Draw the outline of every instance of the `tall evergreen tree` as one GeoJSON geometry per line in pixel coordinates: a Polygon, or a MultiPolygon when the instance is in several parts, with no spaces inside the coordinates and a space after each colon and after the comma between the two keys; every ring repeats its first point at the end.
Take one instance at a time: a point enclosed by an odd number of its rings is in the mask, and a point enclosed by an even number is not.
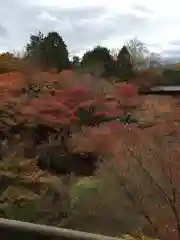
{"type": "Polygon", "coordinates": [[[119,53],[117,57],[117,60],[119,72],[119,77],[123,80],[127,80],[133,77],[134,76],[133,67],[131,61],[131,57],[128,50],[126,46],[123,46],[121,50],[120,49],[119,53]]]}
{"type": "Polygon", "coordinates": [[[27,44],[26,47],[25,57],[34,61],[41,68],[45,70],[52,69],[50,68],[55,68],[59,71],[63,70],[64,69],[69,68],[70,65],[69,56],[68,52],[67,47],[62,38],[57,32],[51,32],[46,35],[48,36],[44,36],[40,31],[37,35],[31,35],[30,39],[30,43],[27,44]]]}

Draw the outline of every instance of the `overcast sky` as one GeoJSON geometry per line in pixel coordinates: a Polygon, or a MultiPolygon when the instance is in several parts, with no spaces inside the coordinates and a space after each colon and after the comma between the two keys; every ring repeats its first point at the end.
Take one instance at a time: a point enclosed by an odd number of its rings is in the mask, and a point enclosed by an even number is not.
{"type": "Polygon", "coordinates": [[[123,1],[119,0],[0,0],[0,51],[4,51],[21,50],[28,41],[31,34],[35,33],[39,30],[45,33],[53,30],[58,31],[65,41],[71,54],[78,54],[97,45],[103,45],[112,48],[120,48],[126,40],[136,37],[140,40],[146,43],[148,48],[153,51],[160,53],[164,56],[180,57],[180,16],[179,12],[180,6],[180,1],[176,0],[147,0],[127,0],[123,1]]]}

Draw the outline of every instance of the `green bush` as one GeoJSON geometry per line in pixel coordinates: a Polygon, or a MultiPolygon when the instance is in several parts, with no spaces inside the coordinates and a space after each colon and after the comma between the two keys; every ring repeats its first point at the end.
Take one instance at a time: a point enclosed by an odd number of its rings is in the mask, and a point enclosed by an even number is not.
{"type": "Polygon", "coordinates": [[[39,219],[38,206],[36,202],[23,202],[25,203],[18,204],[14,204],[12,203],[8,205],[8,206],[3,209],[3,213],[1,210],[0,216],[5,218],[17,220],[22,221],[32,222],[36,222],[39,219]]]}
{"type": "Polygon", "coordinates": [[[162,75],[162,77],[159,83],[159,84],[168,85],[180,85],[180,70],[178,69],[165,69],[162,75]]]}
{"type": "Polygon", "coordinates": [[[86,177],[81,179],[71,188],[70,195],[70,207],[71,209],[75,209],[80,203],[86,199],[92,194],[97,192],[100,185],[100,184],[99,180],[95,179],[95,177],[86,177]]]}
{"type": "Polygon", "coordinates": [[[96,115],[94,114],[98,111],[104,110],[103,106],[89,106],[88,109],[82,108],[77,108],[76,113],[77,116],[79,120],[81,125],[87,125],[85,126],[92,125],[97,125],[103,122],[105,122],[105,116],[101,115],[96,115]]]}
{"type": "Polygon", "coordinates": [[[81,108],[79,108],[76,110],[76,114],[80,121],[80,124],[83,125],[97,125],[99,124],[116,120],[122,122],[120,123],[126,124],[137,123],[137,120],[133,118],[133,117],[129,115],[125,116],[109,117],[103,116],[103,114],[101,115],[95,115],[95,113],[102,110],[102,111],[104,110],[103,107],[99,106],[96,107],[92,106],[87,109],[81,108]]]}

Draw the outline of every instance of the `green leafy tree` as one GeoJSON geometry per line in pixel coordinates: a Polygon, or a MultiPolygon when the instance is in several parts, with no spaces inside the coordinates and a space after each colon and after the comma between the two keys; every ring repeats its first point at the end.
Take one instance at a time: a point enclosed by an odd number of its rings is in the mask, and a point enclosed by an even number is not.
{"type": "Polygon", "coordinates": [[[131,56],[126,46],[123,46],[121,50],[119,52],[117,58],[118,69],[119,73],[119,77],[124,80],[127,80],[133,77],[134,76],[133,67],[131,61],[131,56]]]}
{"type": "Polygon", "coordinates": [[[80,57],[76,56],[73,56],[72,61],[71,60],[72,67],[79,67],[80,65],[80,57]]]}
{"type": "Polygon", "coordinates": [[[82,58],[81,65],[82,67],[86,69],[94,75],[99,76],[108,77],[117,75],[116,74],[116,63],[112,56],[111,55],[110,50],[105,47],[98,46],[91,50],[92,51],[87,51],[82,58]]]}
{"type": "Polygon", "coordinates": [[[89,62],[95,61],[99,61],[106,62],[111,60],[111,58],[110,51],[105,47],[98,46],[96,47],[92,50],[91,51],[87,51],[84,55],[81,62],[83,66],[84,65],[91,63],[89,62]]]}
{"type": "Polygon", "coordinates": [[[44,38],[43,43],[43,49],[44,55],[43,55],[46,68],[55,68],[59,71],[66,69],[70,67],[69,55],[66,44],[65,43],[60,35],[56,32],[51,32],[44,38]]]}
{"type": "Polygon", "coordinates": [[[36,35],[31,35],[30,38],[30,42],[26,45],[25,50],[25,59],[29,59],[34,61],[34,63],[40,65],[41,61],[42,63],[42,59],[43,51],[42,46],[44,39],[44,35],[43,33],[39,31],[36,35]]]}
{"type": "Polygon", "coordinates": [[[44,34],[40,32],[36,35],[31,35],[30,39],[30,43],[26,44],[25,58],[30,59],[41,68],[45,70],[54,69],[54,68],[60,71],[62,70],[70,67],[69,55],[68,52],[67,47],[62,38],[57,32],[51,32],[46,36],[42,35],[44,34]]]}

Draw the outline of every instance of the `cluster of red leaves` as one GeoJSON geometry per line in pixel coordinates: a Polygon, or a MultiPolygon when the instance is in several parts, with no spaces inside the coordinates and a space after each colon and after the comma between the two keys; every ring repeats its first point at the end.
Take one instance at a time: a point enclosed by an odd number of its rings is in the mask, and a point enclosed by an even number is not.
{"type": "Polygon", "coordinates": [[[65,124],[70,124],[76,120],[74,113],[74,108],[77,104],[83,100],[88,100],[88,95],[84,94],[83,90],[72,89],[72,91],[68,91],[64,90],[60,91],[56,91],[54,95],[53,96],[49,94],[45,94],[39,97],[40,98],[33,99],[27,102],[20,111],[24,118],[25,118],[46,124],[50,124],[52,127],[57,125],[58,124],[67,125],[65,124]],[[79,95],[79,100],[78,98],[79,95]]]}
{"type": "MultiPolygon", "coordinates": [[[[78,76],[70,71],[64,71],[59,74],[55,73],[37,72],[31,75],[28,79],[24,77],[24,82],[22,81],[16,84],[13,80],[10,81],[13,86],[15,85],[21,91],[23,84],[26,85],[28,81],[32,84],[39,86],[41,94],[37,98],[33,99],[28,99],[22,104],[20,106],[18,110],[19,115],[17,116],[24,120],[28,119],[36,122],[41,121],[39,122],[53,126],[61,124],[62,125],[72,124],[72,123],[76,124],[79,120],[76,115],[78,107],[87,110],[95,106],[96,110],[94,113],[94,116],[102,116],[115,117],[119,116],[123,113],[122,111],[122,106],[123,100],[126,105],[131,105],[132,101],[136,94],[136,90],[135,86],[128,84],[114,85],[113,99],[109,100],[107,96],[103,93],[95,94],[92,87],[96,87],[93,81],[95,80],[88,76],[78,76]]],[[[23,76],[16,74],[10,77],[15,80],[17,79],[22,80],[23,76]]],[[[12,91],[9,85],[7,84],[8,93],[12,91]]],[[[19,99],[22,99],[22,95],[19,95],[19,99]]]]}
{"type": "Polygon", "coordinates": [[[52,126],[56,126],[56,124],[63,124],[67,125],[68,124],[77,123],[79,119],[77,118],[76,114],[78,108],[82,108],[86,110],[90,109],[90,107],[97,107],[97,110],[94,114],[94,116],[118,116],[122,112],[118,108],[116,102],[112,103],[108,103],[105,98],[99,97],[93,97],[91,93],[87,90],[78,88],[74,88],[69,90],[61,90],[55,91],[53,95],[45,94],[36,99],[33,99],[29,101],[22,107],[20,111],[23,116],[28,119],[39,121],[45,124],[49,124],[52,126]],[[98,110],[99,106],[100,110],[98,110]]]}
{"type": "Polygon", "coordinates": [[[117,94],[117,98],[119,95],[120,97],[131,98],[136,96],[137,92],[136,86],[132,84],[123,83],[123,84],[116,85],[117,94]]]}
{"type": "MultiPolygon", "coordinates": [[[[136,104],[138,99],[136,87],[132,84],[118,84],[114,85],[114,89],[109,96],[102,94],[95,94],[92,88],[95,84],[91,82],[92,78],[87,76],[84,83],[84,78],[78,78],[70,71],[65,71],[60,74],[50,73],[37,73],[33,76],[31,76],[34,83],[39,85],[42,90],[41,94],[36,98],[24,100],[22,90],[26,84],[23,74],[18,73],[0,74],[0,108],[7,107],[14,102],[17,116],[23,120],[32,121],[36,123],[40,123],[54,127],[61,125],[75,125],[79,123],[76,113],[78,108],[88,109],[93,106],[96,108],[95,116],[119,116],[124,113],[124,109],[136,104]],[[45,86],[54,91],[43,90],[45,86]]],[[[85,150],[91,149],[99,153],[110,153],[122,169],[122,164],[128,159],[130,163],[129,168],[132,168],[133,163],[132,159],[139,155],[152,172],[153,175],[158,176],[157,183],[163,185],[166,192],[166,186],[163,180],[168,181],[167,187],[171,184],[172,178],[168,177],[169,165],[174,173],[173,177],[175,184],[175,188],[179,193],[178,184],[180,177],[179,171],[180,167],[178,159],[180,149],[178,148],[179,140],[179,127],[174,124],[174,119],[168,119],[168,122],[164,120],[154,127],[144,130],[138,128],[134,125],[126,126],[116,121],[114,121],[94,127],[83,127],[81,133],[75,133],[72,137],[79,146],[77,146],[80,150],[81,146],[85,150]],[[164,176],[158,175],[162,167],[164,176]],[[167,156],[174,161],[166,162],[167,156]],[[131,153],[134,154],[132,158],[131,153]],[[151,166],[151,164],[158,167],[151,166]]],[[[173,236],[172,227],[170,227],[169,234],[175,238],[176,232],[173,236]]],[[[151,207],[153,214],[155,214],[155,206],[151,207]]],[[[158,225],[165,227],[160,219],[158,225]]],[[[173,226],[172,222],[167,222],[169,226],[173,226]]],[[[180,209],[178,202],[176,208],[180,209]]],[[[143,187],[139,190],[146,190],[143,187]]],[[[165,214],[165,209],[162,213],[165,214]]],[[[157,220],[159,219],[156,213],[157,220]]]]}
{"type": "Polygon", "coordinates": [[[40,72],[36,72],[28,75],[17,72],[14,72],[0,75],[0,91],[1,109],[6,110],[10,106],[14,114],[17,122],[27,121],[49,125],[52,127],[63,125],[79,124],[79,118],[77,118],[77,109],[82,108],[88,111],[91,108],[95,109],[93,117],[117,117],[124,114],[124,108],[135,103],[136,93],[136,87],[131,84],[112,85],[113,91],[111,87],[111,99],[101,90],[102,84],[96,83],[99,79],[94,79],[88,75],[81,76],[77,75],[71,71],[64,71],[59,74],[55,73],[40,72]],[[27,86],[37,86],[40,91],[37,98],[28,98],[28,92],[24,96],[22,90],[27,88],[27,86]],[[98,87],[100,88],[96,91],[98,87]]]}

